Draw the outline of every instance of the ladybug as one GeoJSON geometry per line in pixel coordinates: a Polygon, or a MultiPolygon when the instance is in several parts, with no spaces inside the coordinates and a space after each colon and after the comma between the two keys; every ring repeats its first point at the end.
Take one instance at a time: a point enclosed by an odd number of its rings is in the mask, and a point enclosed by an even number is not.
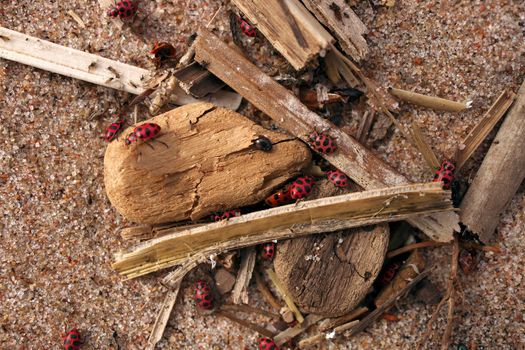
{"type": "MultiPolygon", "coordinates": [[[[128,135],[125,141],[126,145],[128,145],[138,139],[145,141],[151,140],[155,138],[159,135],[161,128],[158,124],[152,123],[146,123],[136,127],[133,131],[134,136],[128,135]]],[[[159,140],[155,141],[162,143],[167,147],[169,146],[163,142],[159,140]]]]}
{"type": "Polygon", "coordinates": [[[246,36],[251,37],[255,37],[257,33],[256,32],[255,28],[242,18],[238,16],[237,19],[238,23],[239,21],[239,26],[241,30],[246,36]]]}
{"type": "Polygon", "coordinates": [[[320,153],[329,154],[334,152],[337,148],[337,147],[333,139],[328,136],[328,135],[314,131],[310,134],[309,139],[311,145],[314,150],[320,153]]]}
{"type": "Polygon", "coordinates": [[[166,61],[172,59],[176,58],[176,50],[170,43],[164,42],[155,42],[154,46],[150,52],[154,57],[154,61],[158,63],[161,63],[166,61]]]}
{"type": "Polygon", "coordinates": [[[82,344],[79,331],[75,328],[73,328],[64,336],[63,337],[63,341],[64,349],[67,350],[76,350],[80,349],[80,345],[82,344]]]}
{"type": "Polygon", "coordinates": [[[290,193],[288,189],[286,189],[277,192],[266,198],[265,201],[266,204],[271,207],[274,207],[287,204],[291,202],[292,200],[290,193]]]}
{"type": "Polygon", "coordinates": [[[219,214],[213,214],[212,216],[212,220],[217,222],[218,221],[227,220],[233,217],[236,217],[241,216],[241,211],[238,209],[233,209],[235,210],[231,210],[221,213],[223,214],[217,213],[219,214]]]}
{"type": "Polygon", "coordinates": [[[458,264],[465,275],[472,273],[475,269],[477,264],[476,257],[476,253],[474,250],[462,249],[459,254],[458,259],[458,264]]]}
{"type": "Polygon", "coordinates": [[[122,0],[115,4],[108,10],[107,15],[114,18],[118,17],[121,19],[127,19],[132,18],[137,13],[138,7],[135,1],[129,0],[122,0]]]}
{"type": "Polygon", "coordinates": [[[456,166],[450,161],[447,160],[443,162],[441,166],[441,170],[447,170],[453,172],[456,170],[456,166]]]}
{"type": "Polygon", "coordinates": [[[259,338],[258,343],[259,344],[258,347],[259,350],[279,350],[279,349],[276,344],[273,340],[269,338],[263,337],[264,338],[259,338]]]}
{"type": "Polygon", "coordinates": [[[273,147],[272,143],[269,138],[268,138],[264,136],[259,136],[258,138],[252,141],[253,144],[256,149],[261,150],[266,152],[270,152],[271,151],[273,147]]]}
{"type": "Polygon", "coordinates": [[[304,177],[300,177],[294,181],[290,187],[289,188],[290,195],[292,199],[300,199],[306,197],[311,193],[313,186],[313,180],[310,176],[306,176],[304,177]]]}
{"type": "Polygon", "coordinates": [[[265,260],[272,261],[274,257],[275,251],[275,246],[276,246],[274,242],[267,242],[262,245],[262,258],[265,260]]]}
{"type": "Polygon", "coordinates": [[[382,270],[380,274],[377,279],[380,284],[384,286],[388,285],[393,279],[395,276],[397,272],[401,267],[401,263],[397,262],[393,262],[385,266],[382,270]]]}
{"type": "Polygon", "coordinates": [[[334,170],[336,171],[330,171],[326,172],[328,180],[332,182],[336,187],[340,187],[343,188],[348,186],[348,178],[344,173],[339,170],[334,170]]]}
{"type": "Polygon", "coordinates": [[[114,139],[116,138],[122,127],[124,123],[124,120],[118,120],[118,121],[111,123],[107,128],[105,134],[100,138],[103,138],[106,142],[110,142],[114,139]]]}
{"type": "Polygon", "coordinates": [[[194,298],[198,307],[207,310],[213,309],[213,303],[214,299],[211,288],[206,281],[202,280],[198,280],[195,285],[195,293],[194,298]]]}
{"type": "Polygon", "coordinates": [[[436,173],[433,179],[433,182],[441,182],[442,184],[443,189],[447,190],[450,189],[452,183],[454,179],[454,174],[452,171],[441,169],[439,169],[436,173]]]}
{"type": "Polygon", "coordinates": [[[137,140],[137,136],[136,138],[135,132],[130,132],[132,133],[128,134],[125,140],[125,144],[128,145],[136,141],[137,140]]]}

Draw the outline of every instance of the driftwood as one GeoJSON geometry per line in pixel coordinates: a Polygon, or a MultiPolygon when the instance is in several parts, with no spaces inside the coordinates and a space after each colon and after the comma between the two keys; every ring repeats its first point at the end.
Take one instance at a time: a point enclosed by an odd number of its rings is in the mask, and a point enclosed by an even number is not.
{"type": "Polygon", "coordinates": [[[517,191],[525,176],[525,117],[525,82],[520,88],[514,103],[498,132],[471,185],[461,203],[461,220],[467,227],[471,231],[479,236],[480,240],[486,243],[491,239],[496,228],[500,221],[500,215],[517,191]]]}
{"type": "MultiPolygon", "coordinates": [[[[354,139],[337,128],[331,128],[331,124],[307,108],[289,91],[274,81],[234,50],[230,48],[212,33],[201,27],[195,43],[196,61],[207,64],[207,69],[248,100],[255,106],[273,119],[276,124],[303,140],[308,141],[308,135],[315,129],[319,131],[325,131],[337,142],[338,150],[334,154],[322,155],[332,164],[346,174],[365,189],[379,188],[386,185],[395,186],[409,181],[377,157],[354,139]]],[[[434,240],[441,241],[451,241],[454,229],[459,231],[458,218],[455,213],[444,213],[422,218],[413,219],[409,222],[417,227],[434,240]]]]}
{"type": "MultiPolygon", "coordinates": [[[[259,202],[269,195],[271,191],[299,173],[309,162],[311,154],[303,144],[283,134],[264,129],[237,113],[205,103],[199,103],[178,108],[149,120],[160,125],[162,129],[159,139],[169,147],[153,141],[154,149],[140,141],[127,146],[122,141],[109,143],[105,157],[105,183],[107,194],[114,207],[128,219],[136,222],[152,224],[201,218],[215,211],[222,211],[259,202]],[[275,144],[271,152],[255,151],[251,141],[264,134],[275,144]]],[[[121,134],[126,135],[134,128],[130,127],[121,134]]]]}
{"type": "Polygon", "coordinates": [[[312,239],[308,237],[291,240],[279,244],[274,265],[279,275],[287,285],[291,295],[304,312],[318,314],[328,317],[335,317],[343,315],[353,310],[367,293],[381,269],[383,260],[388,244],[389,234],[388,225],[371,226],[373,227],[349,229],[337,234],[319,235],[312,239]]]}
{"type": "Polygon", "coordinates": [[[463,141],[458,150],[455,157],[456,165],[456,171],[459,171],[485,139],[490,132],[511,106],[516,96],[512,91],[505,90],[497,99],[474,128],[463,141]]]}
{"type": "Polygon", "coordinates": [[[442,190],[439,183],[433,183],[408,185],[377,190],[373,190],[303,202],[252,213],[224,221],[166,235],[141,244],[128,254],[117,254],[113,267],[121,273],[133,278],[168,267],[183,264],[184,270],[190,269],[202,259],[206,259],[211,255],[276,239],[280,240],[310,234],[335,231],[346,228],[363,226],[392,221],[397,221],[420,215],[436,212],[453,210],[449,191],[442,190]]]}
{"type": "Polygon", "coordinates": [[[350,7],[347,1],[341,0],[302,0],[305,5],[317,18],[320,22],[332,30],[339,42],[343,50],[349,55],[357,61],[364,59],[368,53],[368,46],[363,36],[368,31],[366,27],[363,23],[350,7]]]}
{"type": "Polygon", "coordinates": [[[241,264],[237,276],[235,286],[232,293],[232,299],[235,305],[240,303],[247,304],[249,302],[247,289],[250,282],[255,265],[256,257],[256,251],[255,247],[249,247],[245,248],[241,255],[241,264]]]}
{"type": "Polygon", "coordinates": [[[335,40],[301,3],[299,0],[231,0],[244,14],[248,19],[271,43],[288,61],[297,71],[304,68],[308,62],[317,56],[321,51],[326,50],[328,45],[335,40]]]}
{"type": "Polygon", "coordinates": [[[470,107],[471,103],[470,101],[462,103],[463,102],[457,102],[437,97],[430,96],[417,93],[400,89],[393,88],[389,88],[389,92],[393,95],[404,101],[417,105],[437,110],[451,112],[460,112],[470,107]]]}

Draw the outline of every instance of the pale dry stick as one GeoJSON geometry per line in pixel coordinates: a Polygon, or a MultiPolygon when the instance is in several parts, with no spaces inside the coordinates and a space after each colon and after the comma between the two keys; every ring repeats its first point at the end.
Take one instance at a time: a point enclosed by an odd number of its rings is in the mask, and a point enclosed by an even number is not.
{"type": "Polygon", "coordinates": [[[356,326],[359,322],[358,320],[354,320],[337,327],[336,327],[330,332],[326,334],[324,333],[320,333],[308,338],[301,340],[298,345],[300,349],[308,348],[318,343],[324,339],[331,339],[338,335],[342,334],[346,331],[356,326]]]}
{"type": "Polygon", "coordinates": [[[72,10],[68,10],[67,13],[78,23],[81,28],[86,28],[86,26],[84,22],[80,17],[78,14],[77,14],[72,10]]]}
{"type": "Polygon", "coordinates": [[[305,320],[302,324],[298,324],[293,327],[290,327],[278,334],[273,338],[276,344],[280,346],[290,340],[307,330],[310,327],[316,323],[324,318],[324,316],[313,314],[309,314],[305,319],[305,320]]]}
{"type": "Polygon", "coordinates": [[[318,327],[320,332],[324,332],[332,328],[337,327],[350,321],[352,321],[369,311],[368,307],[360,307],[345,315],[335,318],[326,318],[320,322],[318,327]]]}
{"type": "Polygon", "coordinates": [[[456,171],[462,168],[465,163],[472,155],[483,141],[498,122],[503,116],[513,103],[516,96],[512,91],[504,90],[474,128],[462,142],[460,147],[457,152],[455,157],[456,163],[456,171]]]}
{"type": "Polygon", "coordinates": [[[252,313],[257,314],[271,318],[278,318],[281,316],[280,315],[258,308],[247,305],[241,304],[242,305],[228,304],[224,304],[222,305],[221,305],[220,309],[226,311],[233,311],[237,312],[237,311],[245,313],[252,313]]]}
{"type": "Polygon", "coordinates": [[[287,305],[289,309],[293,312],[298,323],[304,323],[304,317],[295,304],[294,300],[290,297],[289,293],[283,283],[279,279],[273,270],[274,269],[270,268],[266,270],[268,276],[287,305]]]}
{"type": "Polygon", "coordinates": [[[430,273],[431,269],[427,269],[421,273],[411,281],[407,285],[406,287],[399,291],[378,308],[373,311],[360,321],[357,326],[353,328],[348,336],[351,337],[359,333],[365,329],[377,319],[388,309],[391,307],[410,290],[430,273]]]}
{"type": "Polygon", "coordinates": [[[456,237],[454,241],[453,246],[451,268],[448,285],[448,290],[450,291],[448,301],[448,305],[447,322],[445,330],[443,334],[442,339],[441,350],[448,350],[454,322],[453,319],[454,315],[455,295],[456,291],[455,286],[457,280],[458,262],[459,254],[460,250],[458,237],[456,237]]]}
{"type": "Polygon", "coordinates": [[[255,272],[255,275],[256,285],[259,291],[271,307],[278,311],[281,309],[281,305],[279,302],[268,288],[262,277],[259,272],[255,272]]]}
{"type": "Polygon", "coordinates": [[[265,328],[258,325],[242,319],[238,318],[232,314],[226,311],[220,310],[215,313],[216,315],[224,317],[234,322],[251,330],[256,332],[265,337],[273,338],[274,334],[274,333],[265,328]]]}
{"type": "Polygon", "coordinates": [[[248,296],[247,289],[250,282],[255,265],[256,259],[256,251],[254,247],[249,247],[244,249],[242,256],[241,264],[238,272],[234,288],[232,292],[232,299],[234,304],[239,304],[241,303],[248,304],[249,301],[248,296]]]}
{"type": "Polygon", "coordinates": [[[458,102],[445,99],[437,97],[425,95],[413,92],[394,88],[389,86],[388,91],[393,95],[404,101],[417,105],[437,110],[451,112],[460,112],[471,107],[472,101],[462,102],[458,102]]]}
{"type": "Polygon", "coordinates": [[[146,350],[154,350],[157,343],[161,340],[165,330],[168,321],[172,310],[175,304],[182,280],[180,280],[175,283],[173,288],[168,291],[165,298],[155,322],[153,329],[148,340],[146,350]]]}
{"type": "Polygon", "coordinates": [[[390,251],[386,254],[386,258],[389,259],[416,249],[431,247],[436,247],[440,246],[449,245],[449,243],[438,242],[434,241],[424,241],[426,242],[421,242],[407,245],[402,247],[395,250],[390,251]]]}

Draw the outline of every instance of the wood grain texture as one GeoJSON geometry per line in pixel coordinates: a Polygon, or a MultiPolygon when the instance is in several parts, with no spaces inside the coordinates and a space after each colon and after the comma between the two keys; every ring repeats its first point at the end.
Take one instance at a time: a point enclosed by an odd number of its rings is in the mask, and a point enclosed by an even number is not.
{"type": "Polygon", "coordinates": [[[474,233],[478,234],[481,240],[486,243],[491,239],[496,228],[500,221],[500,215],[513,197],[525,177],[525,83],[523,83],[518,91],[516,99],[495,138],[473,181],[461,203],[461,221],[474,233]]]}
{"type": "Polygon", "coordinates": [[[296,0],[231,0],[243,13],[248,19],[270,42],[288,61],[297,70],[304,68],[308,62],[323,50],[327,49],[329,43],[335,40],[305,7],[300,1],[296,0]]]}
{"type": "MultiPolygon", "coordinates": [[[[110,142],[104,158],[106,191],[111,202],[119,212],[129,220],[141,223],[153,224],[201,218],[215,211],[221,211],[256,203],[267,197],[271,191],[299,173],[310,161],[310,153],[305,145],[283,134],[264,129],[237,113],[205,103],[198,103],[175,109],[149,120],[162,126],[161,134],[157,139],[167,144],[169,148],[159,143],[152,142],[153,149],[140,141],[127,147],[122,140],[110,142]],[[275,144],[271,152],[263,152],[252,148],[252,141],[259,135],[266,135],[275,144]]],[[[126,135],[132,131],[133,125],[121,134],[126,135]]]]}
{"type": "Polygon", "coordinates": [[[304,312],[318,314],[329,317],[335,317],[343,315],[354,309],[365,295],[380,271],[385,253],[388,245],[389,235],[388,225],[379,225],[345,230],[337,234],[323,235],[317,235],[314,239],[307,237],[286,241],[279,244],[274,265],[280,276],[285,276],[291,294],[297,304],[304,312]]]}
{"type": "Polygon", "coordinates": [[[368,53],[368,45],[363,35],[368,31],[365,25],[353,11],[346,1],[342,0],[302,0],[305,5],[316,17],[320,22],[332,30],[339,42],[343,50],[354,59],[358,61],[365,59],[368,53]]]}
{"type": "MultiPolygon", "coordinates": [[[[373,153],[350,136],[340,130],[304,106],[294,94],[277,83],[208,30],[201,28],[195,42],[196,60],[201,63],[205,62],[209,70],[228,85],[273,119],[276,124],[303,140],[308,142],[308,135],[315,129],[319,131],[326,131],[336,142],[338,146],[338,151],[329,155],[321,155],[365,189],[372,189],[409,183],[406,178],[377,157],[373,153]]],[[[411,219],[410,223],[418,228],[434,240],[447,242],[451,240],[453,231],[459,229],[457,213],[442,213],[433,216],[411,219]]]]}

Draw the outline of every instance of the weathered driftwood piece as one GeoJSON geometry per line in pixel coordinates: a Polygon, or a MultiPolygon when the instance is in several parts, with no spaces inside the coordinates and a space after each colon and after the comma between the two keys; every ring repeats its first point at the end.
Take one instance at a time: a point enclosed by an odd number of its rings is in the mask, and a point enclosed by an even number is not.
{"type": "Polygon", "coordinates": [[[341,325],[356,319],[364,314],[370,310],[366,307],[360,307],[345,315],[335,318],[328,318],[321,321],[318,326],[320,332],[324,332],[330,329],[341,325]]]}
{"type": "Polygon", "coordinates": [[[240,304],[241,302],[244,304],[248,304],[249,302],[247,289],[250,282],[255,265],[256,259],[256,249],[253,247],[247,247],[241,254],[241,264],[237,276],[235,285],[232,294],[232,299],[235,304],[240,304]]]}
{"type": "Polygon", "coordinates": [[[290,291],[291,295],[303,312],[319,314],[328,317],[335,317],[343,315],[353,310],[367,293],[381,269],[389,238],[388,224],[361,228],[349,229],[337,234],[322,235],[300,238],[279,243],[275,260],[274,266],[279,275],[290,291]]]}
{"type": "Polygon", "coordinates": [[[164,236],[141,244],[130,253],[117,255],[116,261],[113,265],[120,273],[132,278],[189,261],[193,264],[211,255],[276,239],[280,240],[310,234],[335,231],[345,228],[364,226],[391,221],[397,221],[420,215],[441,211],[453,210],[450,198],[450,192],[442,190],[439,183],[432,183],[408,185],[348,194],[344,195],[307,201],[248,214],[225,221],[210,224],[164,236]]]}
{"type": "Polygon", "coordinates": [[[208,94],[219,91],[224,85],[224,83],[204,68],[195,62],[178,70],[173,74],[178,81],[180,87],[187,93],[197,98],[202,98],[208,94]]]}
{"type": "Polygon", "coordinates": [[[365,58],[368,53],[368,46],[363,36],[368,30],[364,24],[349,6],[347,1],[341,0],[302,0],[306,7],[313,13],[321,23],[328,27],[336,36],[343,50],[355,60],[359,61],[365,58]]]}
{"type": "MultiPolygon", "coordinates": [[[[319,131],[325,131],[337,142],[338,150],[333,154],[323,156],[332,164],[346,174],[365,189],[379,188],[387,185],[391,186],[408,183],[407,179],[377,157],[354,139],[337,128],[331,128],[331,124],[304,106],[292,93],[265,74],[234,50],[230,48],[213,34],[205,29],[200,29],[196,42],[196,60],[201,63],[206,61],[209,70],[262,111],[272,118],[274,122],[294,135],[308,142],[308,135],[315,129],[319,131]]],[[[413,219],[409,222],[419,228],[432,239],[439,241],[451,241],[453,230],[459,230],[458,217],[455,213],[445,213],[426,217],[413,219]]]]}
{"type": "Polygon", "coordinates": [[[158,315],[149,338],[146,350],[154,350],[157,343],[161,340],[172,310],[175,304],[178,294],[180,287],[181,280],[179,280],[172,289],[167,292],[165,299],[161,306],[161,308],[158,315]]]}
{"type": "Polygon", "coordinates": [[[391,87],[387,90],[393,95],[404,101],[417,105],[437,110],[451,112],[459,112],[464,110],[470,108],[472,101],[462,102],[457,102],[441,98],[421,94],[391,87]]]}
{"type": "Polygon", "coordinates": [[[430,273],[431,269],[427,269],[418,275],[412,280],[407,284],[405,288],[399,291],[383,304],[379,307],[373,311],[364,318],[349,332],[348,336],[351,337],[359,333],[365,329],[370,325],[378,318],[388,309],[391,307],[409,291],[422,280],[430,273]]]}
{"type": "Polygon", "coordinates": [[[500,215],[517,191],[525,176],[525,82],[520,88],[515,102],[501,126],[493,142],[461,204],[461,220],[469,230],[478,235],[481,241],[487,243],[491,239],[500,219],[500,215]]]}
{"type": "Polygon", "coordinates": [[[418,250],[414,250],[398,272],[394,278],[379,294],[374,301],[375,305],[378,307],[384,304],[388,300],[395,294],[399,291],[404,289],[409,282],[411,280],[424,270],[426,266],[426,263],[423,257],[418,250]]]}
{"type": "Polygon", "coordinates": [[[280,346],[305,331],[310,327],[325,317],[313,314],[308,314],[305,319],[303,323],[297,324],[296,326],[288,328],[282,332],[278,334],[273,338],[276,344],[280,346]]]}
{"type": "Polygon", "coordinates": [[[502,117],[511,106],[516,96],[512,91],[504,90],[478,123],[462,142],[455,156],[456,166],[456,171],[459,171],[480,145],[502,117]]]}
{"type": "MultiPolygon", "coordinates": [[[[122,141],[109,143],[105,157],[105,184],[108,197],[117,210],[128,219],[136,222],[153,224],[201,218],[215,211],[221,211],[256,203],[264,199],[277,187],[299,173],[301,169],[309,163],[310,153],[303,143],[277,132],[266,130],[239,114],[205,103],[199,103],[178,108],[149,120],[160,125],[162,134],[155,139],[166,143],[169,147],[153,141],[155,149],[140,141],[127,146],[122,141]],[[265,135],[275,144],[271,152],[265,152],[254,149],[252,142],[259,135],[265,135]]],[[[126,135],[134,128],[130,127],[121,134],[126,135]]]]}
{"type": "Polygon", "coordinates": [[[424,136],[417,123],[413,122],[411,126],[411,130],[410,130],[412,138],[418,149],[427,163],[427,164],[431,170],[435,171],[435,169],[439,168],[441,164],[438,160],[435,154],[429,144],[426,140],[424,136]]]}
{"type": "Polygon", "coordinates": [[[300,349],[308,348],[320,342],[324,339],[331,339],[337,335],[343,334],[346,331],[356,326],[359,322],[358,320],[354,320],[334,328],[329,334],[320,333],[305,339],[301,340],[298,345],[300,349]]]}
{"type": "MultiPolygon", "coordinates": [[[[47,71],[85,81],[95,84],[139,95],[147,91],[143,86],[150,75],[150,71],[144,69],[85,52],[66,47],[4,28],[0,27],[0,36],[9,40],[0,40],[0,57],[47,71]]],[[[239,107],[241,99],[237,94],[222,90],[207,96],[202,100],[235,110],[239,107]]],[[[166,101],[178,105],[182,105],[199,102],[199,100],[185,93],[178,85],[171,91],[166,101]]]]}
{"type": "Polygon", "coordinates": [[[303,5],[297,0],[235,0],[231,1],[244,13],[249,20],[270,42],[288,61],[297,71],[304,68],[308,62],[318,55],[321,51],[325,50],[334,39],[303,5]]]}
{"type": "Polygon", "coordinates": [[[271,268],[266,270],[268,276],[274,285],[276,289],[288,307],[294,314],[296,320],[300,323],[304,323],[304,318],[302,314],[297,307],[290,293],[284,284],[280,280],[271,268]]]}

